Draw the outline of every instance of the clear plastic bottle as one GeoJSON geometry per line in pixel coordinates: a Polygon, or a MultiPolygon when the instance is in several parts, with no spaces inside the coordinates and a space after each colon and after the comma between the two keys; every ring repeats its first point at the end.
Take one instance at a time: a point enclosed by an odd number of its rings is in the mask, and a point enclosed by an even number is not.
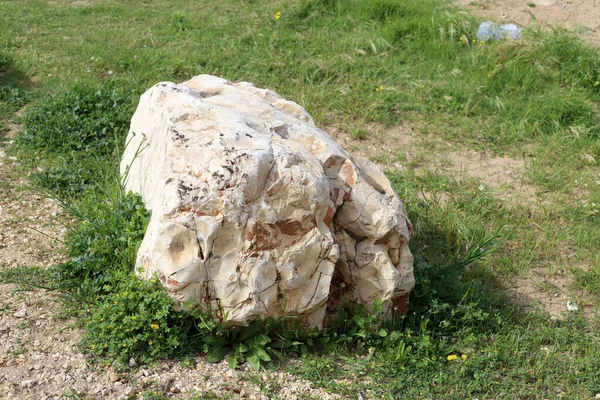
{"type": "Polygon", "coordinates": [[[508,24],[500,26],[497,24],[490,21],[486,21],[481,24],[478,29],[477,34],[477,39],[481,41],[485,41],[493,39],[508,39],[512,40],[521,38],[522,30],[514,24],[508,24]]]}

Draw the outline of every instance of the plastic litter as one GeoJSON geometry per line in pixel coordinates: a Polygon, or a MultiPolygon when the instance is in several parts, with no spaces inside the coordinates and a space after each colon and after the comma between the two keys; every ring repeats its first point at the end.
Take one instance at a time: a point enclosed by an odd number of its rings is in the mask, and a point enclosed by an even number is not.
{"type": "Polygon", "coordinates": [[[497,24],[490,21],[487,21],[480,24],[477,33],[477,39],[481,41],[485,41],[493,39],[506,39],[513,40],[521,38],[522,30],[514,24],[508,24],[500,26],[497,24]]]}

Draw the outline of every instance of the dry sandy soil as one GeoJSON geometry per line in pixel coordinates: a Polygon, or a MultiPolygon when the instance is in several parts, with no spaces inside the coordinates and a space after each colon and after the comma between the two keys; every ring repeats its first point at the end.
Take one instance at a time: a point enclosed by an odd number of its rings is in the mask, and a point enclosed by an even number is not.
{"type": "MultiPolygon", "coordinates": [[[[110,369],[96,371],[89,366],[77,347],[80,330],[72,320],[57,318],[60,302],[56,294],[40,290],[22,292],[14,285],[0,285],[0,398],[41,399],[84,398],[121,399],[151,390],[177,398],[190,398],[195,394],[211,392],[225,398],[266,399],[262,389],[268,385],[279,387],[275,391],[279,399],[312,398],[337,398],[290,374],[265,371],[257,375],[245,368],[231,371],[223,364],[210,364],[198,356],[196,368],[184,368],[173,362],[165,362],[157,366],[138,366],[128,373],[118,373],[110,369]]],[[[58,241],[64,234],[64,227],[58,221],[65,218],[55,202],[30,193],[26,182],[16,168],[18,161],[7,156],[4,149],[10,142],[0,142],[0,269],[17,266],[50,266],[61,260],[58,241]]],[[[549,26],[560,24],[577,32],[589,43],[600,45],[600,0],[578,1],[574,0],[486,1],[457,0],[490,20],[522,25],[549,26]]],[[[458,152],[441,142],[435,144],[442,149],[437,157],[444,158],[446,171],[478,177],[501,196],[518,198],[533,203],[539,200],[534,189],[523,182],[524,161],[474,152],[458,152]]],[[[417,139],[410,127],[399,127],[392,130],[375,130],[369,140],[360,142],[333,128],[329,130],[347,149],[372,159],[386,169],[404,169],[398,162],[389,162],[397,151],[414,154],[424,153],[426,148],[422,138],[417,139]],[[382,149],[381,142],[389,144],[382,149]]],[[[568,276],[547,277],[544,271],[533,271],[532,275],[514,285],[515,296],[531,307],[543,307],[556,317],[566,310],[568,276]],[[539,289],[549,283],[558,288],[558,295],[539,289]]]]}
{"type": "Polygon", "coordinates": [[[528,26],[534,28],[549,28],[557,26],[562,26],[580,35],[582,39],[595,46],[600,46],[600,0],[475,0],[456,0],[456,4],[466,6],[478,15],[495,22],[504,23],[514,23],[520,26],[528,26]]]}

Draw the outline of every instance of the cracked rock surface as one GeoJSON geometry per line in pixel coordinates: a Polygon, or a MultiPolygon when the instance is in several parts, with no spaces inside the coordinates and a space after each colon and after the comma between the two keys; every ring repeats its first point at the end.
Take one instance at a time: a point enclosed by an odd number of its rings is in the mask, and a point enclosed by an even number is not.
{"type": "Polygon", "coordinates": [[[174,298],[182,304],[191,299],[232,325],[246,325],[254,320],[273,316],[296,315],[306,327],[323,326],[338,307],[346,302],[371,306],[378,298],[388,314],[395,307],[403,308],[414,283],[412,257],[408,245],[411,227],[402,203],[379,168],[368,160],[352,157],[326,133],[316,127],[310,115],[298,104],[284,99],[272,91],[258,88],[249,83],[234,83],[208,75],[201,75],[181,84],[159,83],[144,94],[133,117],[121,168],[126,188],[140,195],[152,215],[148,229],[137,256],[137,272],[146,279],[157,275],[174,298]]]}

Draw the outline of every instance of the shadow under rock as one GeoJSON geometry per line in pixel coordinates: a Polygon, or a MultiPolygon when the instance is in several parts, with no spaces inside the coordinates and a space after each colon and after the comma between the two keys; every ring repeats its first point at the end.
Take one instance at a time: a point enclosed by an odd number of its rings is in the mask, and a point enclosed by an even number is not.
{"type": "Polygon", "coordinates": [[[478,245],[467,251],[451,245],[454,232],[445,231],[436,223],[428,218],[410,215],[411,220],[419,224],[417,232],[411,240],[411,250],[415,257],[414,270],[416,283],[410,298],[410,315],[418,319],[427,318],[433,326],[444,330],[450,326],[459,329],[468,325],[475,331],[486,332],[497,329],[500,323],[519,323],[524,315],[522,306],[510,294],[509,289],[481,260],[493,251],[497,243],[502,241],[502,237],[493,237],[481,238],[478,245]],[[442,259],[441,254],[446,254],[446,258],[442,259]]]}
{"type": "Polygon", "coordinates": [[[17,130],[9,121],[15,114],[25,106],[30,97],[30,91],[34,86],[34,82],[23,72],[16,67],[13,59],[4,52],[0,52],[0,140],[4,139],[4,135],[12,136],[11,131],[17,130]]]}

